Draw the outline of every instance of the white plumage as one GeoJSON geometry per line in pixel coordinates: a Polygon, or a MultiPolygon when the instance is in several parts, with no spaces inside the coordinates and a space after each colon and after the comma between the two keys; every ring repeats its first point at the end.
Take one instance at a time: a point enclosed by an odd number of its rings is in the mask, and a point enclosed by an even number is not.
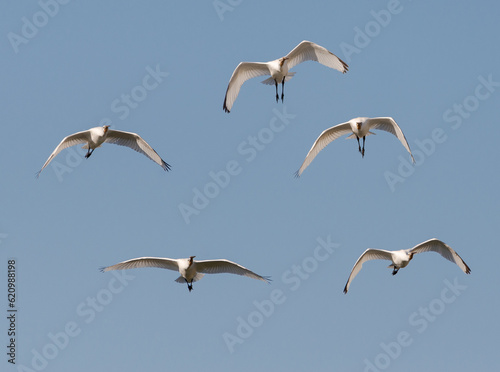
{"type": "Polygon", "coordinates": [[[83,148],[88,150],[85,158],[90,157],[94,150],[99,147],[104,143],[110,143],[128,147],[146,156],[161,166],[166,171],[170,170],[170,165],[165,162],[148,143],[137,134],[134,133],[108,129],[110,125],[105,125],[101,127],[95,127],[85,131],[75,133],[64,138],[51,154],[43,166],[37,174],[37,178],[42,171],[52,160],[56,156],[64,149],[79,144],[84,144],[83,148]]]}
{"type": "Polygon", "coordinates": [[[296,173],[298,178],[309,165],[320,151],[326,147],[330,143],[343,135],[352,134],[345,139],[357,138],[359,151],[364,158],[365,137],[374,133],[370,132],[371,129],[379,129],[390,133],[397,137],[402,144],[409,153],[413,162],[415,162],[407,141],[402,131],[392,117],[378,117],[374,118],[362,117],[357,117],[346,122],[327,129],[320,134],[309,151],[302,165],[296,173]],[[359,141],[360,137],[364,140],[362,149],[359,141]]]}
{"type": "Polygon", "coordinates": [[[390,260],[392,263],[388,267],[393,269],[392,275],[396,275],[400,268],[406,267],[412,259],[414,254],[425,252],[437,252],[443,257],[459,266],[464,273],[469,274],[471,270],[459,255],[449,246],[443,242],[434,238],[419,244],[413,248],[405,250],[391,251],[376,249],[367,249],[358,259],[353,267],[344,289],[344,293],[347,293],[349,289],[350,283],[356,276],[362,268],[364,262],[376,259],[390,260]]]}
{"type": "Polygon", "coordinates": [[[337,70],[343,73],[348,72],[348,65],[339,58],[325,48],[309,41],[303,41],[286,56],[266,63],[254,62],[241,62],[234,71],[229,82],[226,93],[223,106],[224,111],[229,113],[239,93],[242,84],[246,81],[257,76],[269,75],[272,76],[261,83],[276,86],[276,101],[278,102],[279,98],[278,91],[278,84],[282,84],[282,90],[281,99],[283,102],[284,96],[284,83],[289,80],[294,76],[295,72],[288,72],[296,65],[309,60],[318,62],[326,66],[337,70]]]}
{"type": "Polygon", "coordinates": [[[175,280],[179,283],[187,283],[190,292],[192,289],[192,283],[201,279],[206,274],[229,273],[244,276],[251,278],[268,282],[270,281],[270,277],[261,276],[238,264],[224,259],[198,261],[194,260],[195,255],[188,258],[178,259],[151,257],[145,257],[132,259],[107,267],[101,269],[101,271],[119,270],[148,267],[155,267],[178,271],[181,276],[175,280]]]}

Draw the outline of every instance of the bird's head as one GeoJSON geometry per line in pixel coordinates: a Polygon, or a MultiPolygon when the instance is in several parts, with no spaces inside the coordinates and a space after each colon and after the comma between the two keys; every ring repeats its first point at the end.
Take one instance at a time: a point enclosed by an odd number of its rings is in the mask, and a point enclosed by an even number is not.
{"type": "Polygon", "coordinates": [[[282,57],[281,59],[280,57],[279,63],[280,67],[282,67],[285,61],[289,59],[288,57],[282,57]]]}
{"type": "Polygon", "coordinates": [[[356,125],[359,132],[361,130],[362,122],[356,122],[356,125]]]}
{"type": "Polygon", "coordinates": [[[190,256],[189,259],[189,265],[192,265],[193,261],[193,259],[197,256],[190,256]]]}
{"type": "Polygon", "coordinates": [[[414,253],[412,252],[408,254],[409,256],[409,260],[407,261],[411,261],[414,255],[414,253]]]}
{"type": "Polygon", "coordinates": [[[105,135],[107,133],[108,129],[110,126],[111,125],[104,125],[103,128],[105,135]]]}

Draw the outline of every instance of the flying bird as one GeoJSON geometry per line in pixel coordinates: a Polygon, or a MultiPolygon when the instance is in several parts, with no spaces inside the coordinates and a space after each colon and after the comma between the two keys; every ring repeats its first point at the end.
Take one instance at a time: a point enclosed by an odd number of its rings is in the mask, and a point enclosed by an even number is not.
{"type": "Polygon", "coordinates": [[[330,143],[343,135],[350,134],[346,139],[356,138],[358,143],[358,149],[364,158],[365,148],[365,137],[374,133],[369,130],[379,129],[390,133],[397,137],[402,144],[410,154],[413,163],[415,163],[414,159],[407,141],[402,131],[392,117],[378,117],[374,118],[362,117],[357,117],[346,122],[327,129],[321,133],[312,146],[299,170],[295,174],[298,178],[309,165],[321,150],[325,148],[330,143]],[[360,137],[363,141],[363,146],[360,145],[360,137]]]}
{"type": "Polygon", "coordinates": [[[133,133],[109,129],[109,125],[105,125],[101,127],[95,127],[88,130],[75,133],[64,138],[51,154],[41,169],[37,173],[37,179],[42,171],[53,159],[57,155],[64,149],[79,144],[84,144],[83,148],[88,150],[84,158],[89,158],[95,149],[99,147],[104,143],[110,143],[128,147],[146,156],[161,166],[166,171],[170,170],[170,165],[165,162],[148,143],[137,134],[133,133]]]}
{"type": "Polygon", "coordinates": [[[129,260],[107,267],[101,268],[102,272],[113,270],[118,270],[147,267],[155,267],[178,271],[181,276],[174,281],[181,283],[186,282],[190,292],[193,288],[192,283],[201,279],[206,274],[229,273],[249,277],[255,279],[264,281],[269,283],[271,279],[265,276],[261,276],[236,263],[224,259],[195,261],[195,256],[190,256],[189,258],[177,259],[166,258],[148,257],[137,258],[129,260]]]}
{"type": "Polygon", "coordinates": [[[278,91],[278,84],[282,85],[281,101],[284,97],[284,84],[294,76],[295,72],[289,72],[289,69],[303,62],[311,60],[316,61],[326,66],[337,70],[343,73],[348,72],[348,65],[343,61],[325,48],[309,41],[302,41],[287,56],[272,61],[263,63],[259,62],[241,62],[234,71],[229,82],[224,101],[223,108],[225,112],[229,113],[239,93],[242,84],[246,81],[257,76],[270,75],[271,77],[261,82],[264,84],[276,86],[276,101],[278,102],[279,98],[278,91]]]}
{"type": "Polygon", "coordinates": [[[360,271],[364,262],[371,260],[378,259],[389,260],[393,262],[387,268],[393,268],[392,275],[396,275],[400,268],[406,267],[412,259],[415,254],[432,251],[432,252],[436,252],[448,260],[458,265],[463,272],[470,275],[470,269],[460,256],[449,246],[443,242],[434,238],[419,244],[411,249],[391,251],[376,249],[367,249],[358,259],[353,267],[343,292],[347,293],[351,282],[360,271]]]}

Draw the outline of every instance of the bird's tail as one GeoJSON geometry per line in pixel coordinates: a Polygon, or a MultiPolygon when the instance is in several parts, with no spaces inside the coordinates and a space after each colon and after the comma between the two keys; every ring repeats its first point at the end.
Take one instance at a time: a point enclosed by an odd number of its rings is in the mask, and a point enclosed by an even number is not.
{"type": "MultiPolygon", "coordinates": [[[[203,273],[197,273],[193,279],[192,282],[195,282],[200,280],[204,275],[203,273]]],[[[180,276],[175,281],[178,283],[186,283],[186,281],[184,277],[180,276]]]]}
{"type": "MultiPolygon", "coordinates": [[[[260,83],[262,83],[268,85],[275,85],[275,80],[273,77],[269,77],[271,78],[266,79],[260,83]]],[[[287,76],[285,78],[285,82],[289,81],[295,74],[295,72],[289,72],[287,76]]]]}
{"type": "Polygon", "coordinates": [[[268,85],[275,85],[275,81],[274,78],[271,77],[261,82],[262,83],[268,85]]]}
{"type": "MultiPolygon", "coordinates": [[[[345,138],[348,139],[352,139],[356,138],[356,134],[352,133],[354,134],[352,134],[345,138]]],[[[373,134],[373,135],[377,134],[369,131],[368,131],[365,137],[373,134]]]]}

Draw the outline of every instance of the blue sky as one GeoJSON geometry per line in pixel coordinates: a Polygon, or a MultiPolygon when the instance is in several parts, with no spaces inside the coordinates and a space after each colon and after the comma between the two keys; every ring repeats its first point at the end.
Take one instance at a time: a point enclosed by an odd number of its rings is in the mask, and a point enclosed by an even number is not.
{"type": "Polygon", "coordinates": [[[494,2],[441,1],[436,3],[411,1],[305,2],[223,0],[203,3],[150,1],[151,2],[42,1],[4,3],[0,17],[2,65],[0,100],[3,144],[0,148],[1,199],[0,230],[0,276],[3,282],[1,340],[8,346],[7,260],[16,261],[16,365],[3,353],[1,370],[12,371],[260,370],[377,371],[494,370],[496,366],[499,296],[497,231],[499,225],[497,119],[500,93],[500,53],[497,47],[499,5],[494,2]],[[253,79],[244,84],[230,114],[222,110],[225,91],[234,68],[242,61],[269,61],[285,55],[303,39],[325,46],[350,65],[346,75],[310,61],[295,67],[296,76],[286,84],[284,104],[275,102],[273,88],[253,79]],[[181,258],[193,255],[200,259],[226,258],[274,279],[271,285],[241,277],[213,274],[194,284],[194,292],[174,282],[177,273],[154,268],[102,274],[97,268],[141,256],[181,258]],[[339,139],[322,151],[298,180],[293,177],[315,139],[324,129],[358,116],[392,116],[406,135],[417,164],[410,166],[408,154],[395,137],[383,131],[367,138],[365,158],[361,158],[355,141],[339,139]],[[86,160],[79,146],[64,151],[35,179],[36,174],[63,136],[107,123],[114,129],[139,133],[173,168],[168,174],[152,161],[126,148],[106,144],[86,160]],[[473,270],[470,276],[436,254],[422,254],[393,277],[386,261],[367,262],[345,296],[342,291],[354,262],[366,248],[406,249],[435,236],[452,246],[473,270]]]}

